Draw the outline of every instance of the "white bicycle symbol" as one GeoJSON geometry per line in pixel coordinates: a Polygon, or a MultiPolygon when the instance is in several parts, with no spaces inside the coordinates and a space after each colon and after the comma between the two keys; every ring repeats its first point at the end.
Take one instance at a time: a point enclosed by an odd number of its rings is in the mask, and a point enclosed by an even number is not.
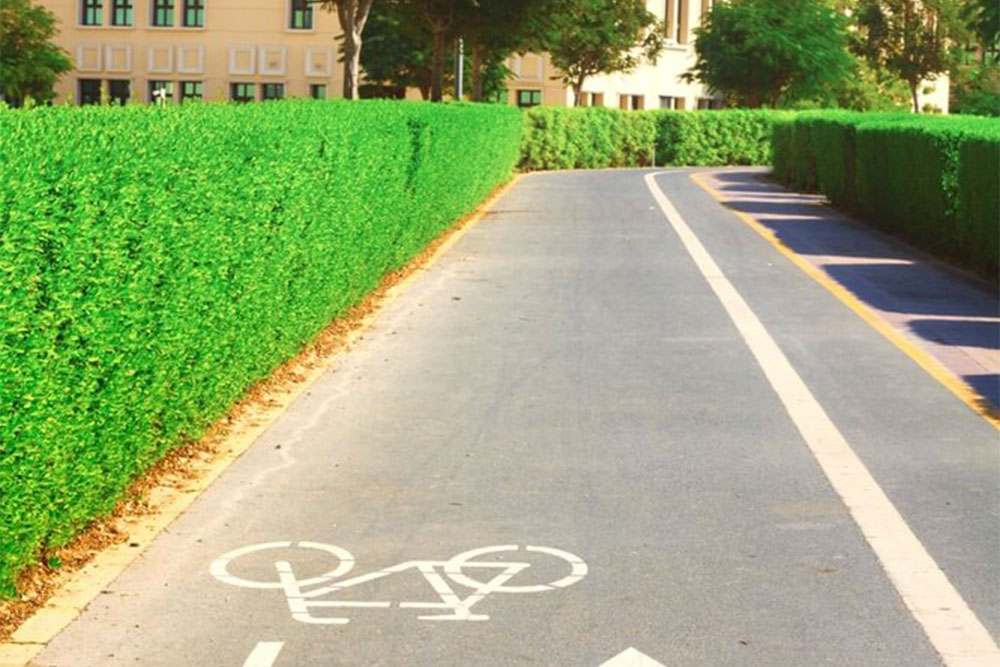
{"type": "Polygon", "coordinates": [[[313,616],[311,609],[348,608],[391,608],[392,601],[316,600],[350,588],[409,570],[416,570],[422,575],[441,600],[433,602],[398,602],[399,608],[445,610],[449,613],[418,616],[422,620],[484,621],[490,619],[488,615],[471,613],[471,608],[493,593],[538,593],[566,587],[579,582],[587,573],[587,564],[576,555],[558,549],[538,546],[525,546],[524,552],[553,556],[569,564],[569,574],[548,583],[516,585],[510,582],[518,575],[532,566],[529,562],[500,562],[493,560],[482,560],[485,556],[521,551],[517,545],[490,546],[467,551],[443,561],[424,560],[407,561],[391,567],[346,579],[340,579],[354,568],[355,560],[351,553],[339,546],[305,541],[294,543],[285,541],[255,544],[230,551],[211,563],[210,572],[215,578],[227,584],[252,589],[281,589],[285,594],[292,617],[299,622],[314,624],[347,624],[350,619],[341,617],[313,616]],[[303,579],[297,578],[289,561],[275,560],[276,581],[254,581],[231,575],[228,567],[236,559],[258,551],[293,548],[322,551],[337,559],[337,565],[324,574],[303,579]],[[467,570],[481,570],[487,573],[483,582],[468,575],[467,570]],[[472,590],[464,597],[457,592],[452,584],[472,590]]]}

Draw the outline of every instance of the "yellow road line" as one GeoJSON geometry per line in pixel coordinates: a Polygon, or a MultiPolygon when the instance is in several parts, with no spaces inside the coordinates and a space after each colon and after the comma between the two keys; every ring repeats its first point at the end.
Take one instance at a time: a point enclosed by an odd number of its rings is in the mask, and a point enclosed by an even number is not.
{"type": "Polygon", "coordinates": [[[774,232],[746,213],[732,208],[718,191],[705,182],[700,173],[693,173],[690,179],[766,240],[795,265],[839,300],[848,308],[914,361],[933,378],[950,391],[976,413],[996,428],[1000,429],[1000,413],[958,376],[925,350],[903,336],[889,323],[845,288],[785,245],[774,232]]]}
{"type": "Polygon", "coordinates": [[[345,342],[334,354],[322,360],[306,373],[301,381],[262,409],[248,411],[231,431],[235,434],[219,446],[224,452],[183,489],[168,487],[156,489],[158,511],[127,521],[124,527],[130,538],[124,543],[112,545],[95,556],[92,561],[70,577],[43,606],[24,622],[13,634],[8,642],[0,643],[0,667],[27,667],[52,639],[67,626],[142,553],[151,545],[154,539],[178,517],[237,459],[303,394],[330,369],[336,359],[362,337],[375,321],[381,309],[435,263],[481,220],[483,216],[522,176],[517,175],[479,207],[478,211],[449,235],[417,269],[386,290],[377,310],[365,316],[360,325],[349,333],[345,342]]]}

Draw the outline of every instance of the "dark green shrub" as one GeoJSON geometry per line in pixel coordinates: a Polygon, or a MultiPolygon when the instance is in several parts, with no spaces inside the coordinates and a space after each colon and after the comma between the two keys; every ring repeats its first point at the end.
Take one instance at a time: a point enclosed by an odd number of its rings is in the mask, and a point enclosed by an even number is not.
{"type": "Polygon", "coordinates": [[[821,183],[823,192],[832,203],[847,210],[855,209],[858,205],[856,186],[855,126],[857,114],[846,112],[838,113],[832,112],[818,116],[810,122],[815,169],[815,187],[821,183]]]}
{"type": "Polygon", "coordinates": [[[521,168],[525,170],[551,170],[581,168],[644,166],[652,164],[655,139],[655,127],[651,118],[642,113],[628,113],[606,108],[576,108],[534,107],[524,112],[524,131],[521,149],[521,168]]]}
{"type": "Polygon", "coordinates": [[[722,110],[697,112],[679,111],[657,111],[649,112],[656,120],[657,129],[656,156],[657,165],[717,166],[738,165],[760,165],[769,164],[770,160],[772,126],[776,119],[784,117],[788,113],[763,110],[722,110]]]}
{"type": "Polygon", "coordinates": [[[168,450],[197,437],[255,382],[294,355],[332,319],[352,305],[509,176],[517,160],[522,118],[516,110],[495,106],[289,101],[255,105],[188,105],[180,107],[39,108],[29,112],[0,110],[0,594],[11,594],[17,572],[44,548],[59,546],[95,517],[111,509],[119,492],[168,450]]]}
{"type": "Polygon", "coordinates": [[[959,150],[958,179],[957,243],[963,257],[969,257],[982,272],[995,277],[1000,269],[1000,191],[1000,137],[977,137],[964,140],[959,150]]]}

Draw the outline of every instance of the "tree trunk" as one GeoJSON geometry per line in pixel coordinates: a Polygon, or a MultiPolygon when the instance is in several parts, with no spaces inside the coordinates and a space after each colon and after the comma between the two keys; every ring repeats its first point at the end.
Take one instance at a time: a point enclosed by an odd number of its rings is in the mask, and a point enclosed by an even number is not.
{"type": "Polygon", "coordinates": [[[344,71],[343,98],[354,100],[359,98],[360,58],[362,43],[362,34],[367,21],[373,0],[333,0],[341,26],[344,31],[344,71]]]}
{"type": "Polygon", "coordinates": [[[445,56],[445,32],[443,29],[435,28],[433,35],[432,68],[432,81],[431,102],[441,102],[443,98],[443,87],[445,56]]]}
{"type": "Polygon", "coordinates": [[[574,102],[573,106],[577,107],[581,105],[582,97],[582,88],[585,81],[585,75],[580,75],[572,85],[574,96],[574,102]]]}
{"type": "Polygon", "coordinates": [[[344,66],[343,97],[350,100],[359,99],[359,78],[360,68],[361,34],[348,31],[345,26],[344,49],[344,55],[345,59],[344,66]]]}
{"type": "Polygon", "coordinates": [[[483,79],[484,47],[477,44],[472,47],[471,75],[472,79],[472,93],[473,101],[478,102],[482,102],[483,96],[483,79]]]}
{"type": "Polygon", "coordinates": [[[913,105],[913,109],[914,113],[919,114],[920,110],[918,96],[918,83],[914,83],[910,82],[910,87],[913,105]]]}

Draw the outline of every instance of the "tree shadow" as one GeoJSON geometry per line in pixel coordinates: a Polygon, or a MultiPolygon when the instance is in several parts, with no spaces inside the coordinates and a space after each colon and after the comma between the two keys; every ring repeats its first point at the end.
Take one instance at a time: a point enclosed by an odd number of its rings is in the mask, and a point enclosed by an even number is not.
{"type": "Polygon", "coordinates": [[[996,350],[1000,350],[1000,322],[941,319],[917,319],[909,322],[908,326],[913,333],[922,338],[942,344],[996,350]]]}
{"type": "Polygon", "coordinates": [[[996,417],[1000,411],[1000,374],[983,374],[981,375],[966,375],[962,378],[980,396],[979,407],[992,416],[996,417]]]}

